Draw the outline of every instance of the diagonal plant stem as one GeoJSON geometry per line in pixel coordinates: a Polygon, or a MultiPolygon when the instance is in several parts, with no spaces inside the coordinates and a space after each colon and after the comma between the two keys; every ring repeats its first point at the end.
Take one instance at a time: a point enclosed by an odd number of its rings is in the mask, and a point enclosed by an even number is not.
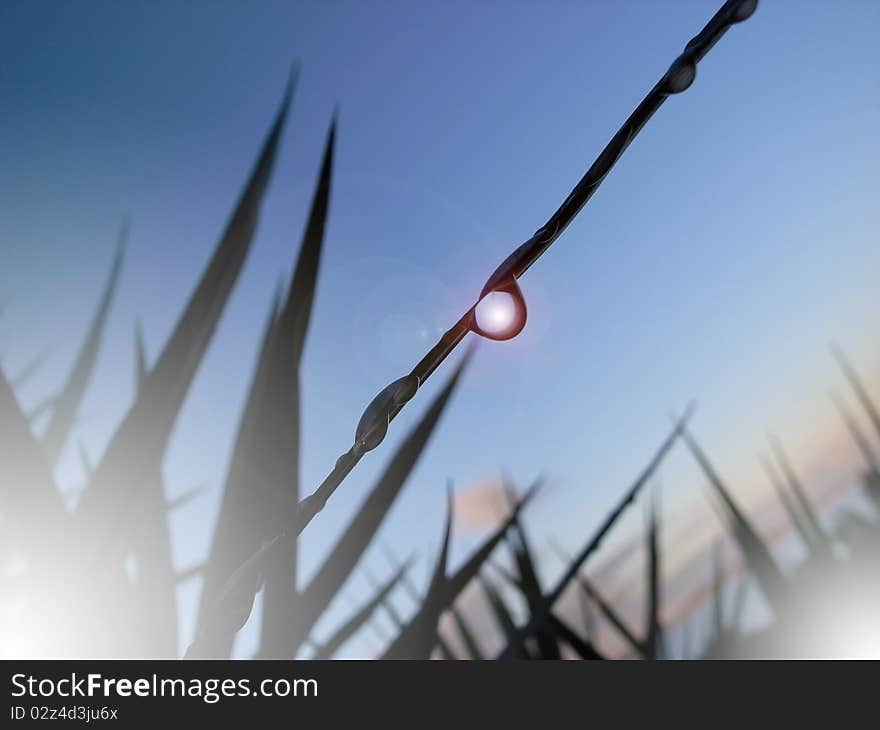
{"type": "MultiPolygon", "coordinates": [[[[488,279],[479,299],[492,292],[516,286],[516,282],[564,231],[591,197],[641,129],[670,95],[681,93],[691,85],[695,77],[697,64],[731,26],[749,18],[757,7],[757,0],[727,0],[700,32],[687,43],[684,50],[631,114],[553,215],[524,243],[508,256],[488,279]]],[[[418,390],[470,331],[479,332],[474,318],[478,300],[461,317],[407,375],[386,387],[368,406],[358,425],[355,441],[351,448],[339,458],[330,473],[312,494],[300,502],[299,516],[284,532],[301,531],[324,506],[329,498],[364,455],[381,443],[391,422],[418,390]]]]}
{"type": "Polygon", "coordinates": [[[229,580],[225,592],[237,594],[243,589],[248,594],[247,586],[261,584],[260,574],[269,560],[269,553],[286,549],[322,509],[338,487],[366,453],[378,447],[384,439],[390,423],[470,331],[492,339],[505,339],[482,331],[476,321],[476,307],[484,297],[498,290],[517,295],[522,314],[525,307],[516,282],[560,236],[589,200],[638,133],[669,96],[683,92],[693,83],[698,63],[730,27],[749,18],[757,7],[757,0],[727,0],[698,34],[689,41],[682,52],[622,125],[559,207],[532,237],[515,249],[490,276],[478,299],[438,341],[408,374],[386,386],[367,406],[357,426],[353,445],[338,458],[333,468],[313,493],[301,500],[293,518],[273,536],[267,535],[266,544],[246,561],[229,580]]]}

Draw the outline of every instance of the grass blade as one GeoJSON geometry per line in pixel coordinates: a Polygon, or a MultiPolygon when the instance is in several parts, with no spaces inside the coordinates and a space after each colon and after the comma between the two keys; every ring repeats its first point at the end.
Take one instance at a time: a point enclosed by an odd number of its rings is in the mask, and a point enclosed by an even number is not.
{"type": "MultiPolygon", "coordinates": [[[[197,634],[205,634],[210,613],[226,588],[225,584],[249,557],[260,552],[263,544],[263,527],[268,519],[266,504],[260,500],[247,498],[247,476],[251,471],[252,465],[260,462],[261,409],[266,397],[266,387],[270,360],[269,355],[281,294],[279,287],[275,293],[264,328],[260,352],[236,438],[223,492],[223,496],[206,567],[198,611],[197,634]]],[[[222,636],[218,628],[212,635],[211,657],[227,657],[231,651],[234,634],[222,636]]],[[[205,639],[201,644],[204,651],[207,647],[205,639]]]]}
{"type": "MultiPolygon", "coordinates": [[[[390,646],[383,657],[391,659],[414,658],[427,658],[437,639],[437,623],[441,614],[449,608],[469,582],[476,577],[523,509],[533,497],[537,490],[533,488],[525,494],[517,504],[508,519],[489,537],[480,546],[460,568],[447,578],[444,572],[439,574],[436,569],[431,583],[419,610],[390,646]]],[[[445,567],[445,556],[448,546],[444,541],[444,551],[440,552],[445,567]]]]}
{"type": "Polygon", "coordinates": [[[815,536],[807,526],[799,513],[774,467],[773,463],[767,457],[761,457],[760,461],[790,521],[803,542],[811,553],[815,553],[817,548],[815,536]]]}
{"type": "MultiPolygon", "coordinates": [[[[591,582],[582,572],[578,572],[574,579],[585,598],[595,603],[601,613],[635,652],[640,657],[647,658],[645,643],[639,640],[625,622],[599,592],[591,582]]],[[[572,560],[571,556],[567,554],[556,543],[551,543],[557,553],[565,564],[570,564],[572,560]]]]}
{"type": "MultiPolygon", "coordinates": [[[[261,438],[268,453],[264,454],[259,472],[249,474],[249,483],[241,486],[251,490],[251,498],[265,500],[273,513],[267,527],[267,537],[276,529],[274,525],[288,523],[295,518],[299,497],[300,391],[300,367],[315,295],[331,191],[336,129],[335,116],[328,132],[320,171],[299,253],[285,302],[279,314],[271,348],[266,400],[263,405],[262,425],[265,430],[261,438]],[[257,494],[253,494],[254,485],[262,487],[257,494]]],[[[296,587],[297,541],[290,541],[288,554],[281,556],[269,569],[265,584],[259,656],[265,658],[283,658],[293,656],[298,646],[292,645],[299,605],[296,587]]]]}
{"type": "Polygon", "coordinates": [[[40,352],[24,365],[24,367],[12,376],[9,380],[10,384],[14,391],[18,390],[28,383],[42,368],[48,359],[49,355],[48,347],[40,352]]]}
{"type": "Polygon", "coordinates": [[[42,440],[43,447],[50,465],[54,468],[57,463],[75,420],[78,409],[92,376],[97,359],[103,334],[121,270],[129,229],[129,221],[123,220],[117,250],[109,276],[90,327],[68,378],[60,393],[54,401],[51,416],[42,440]]]}
{"type": "Polygon", "coordinates": [[[580,659],[587,660],[602,660],[604,658],[595,648],[590,641],[583,639],[562,620],[556,614],[552,614],[550,620],[552,629],[559,638],[570,646],[578,655],[580,659]]]}
{"type": "Polygon", "coordinates": [[[228,654],[227,642],[230,646],[232,639],[246,622],[251,613],[256,595],[263,583],[266,567],[283,547],[284,541],[290,539],[290,534],[282,534],[264,545],[237,568],[225,583],[217,596],[210,605],[197,629],[196,635],[186,652],[184,658],[210,658],[219,656],[224,652],[217,647],[223,647],[228,654]]]}
{"type": "Polygon", "coordinates": [[[313,659],[331,659],[342,646],[364,626],[379,607],[386,603],[391,593],[400,582],[411,566],[413,560],[409,560],[396,571],[378,590],[373,597],[360,608],[348,619],[327,639],[316,647],[313,655],[313,659]]]}
{"type": "Polygon", "coordinates": [[[880,465],[875,452],[867,437],[862,430],[858,422],[848,408],[843,400],[836,392],[832,391],[830,394],[835,406],[841,417],[847,430],[864,459],[867,468],[863,475],[863,485],[868,497],[872,499],[876,505],[880,508],[880,465]]]}
{"type": "Polygon", "coordinates": [[[134,533],[131,546],[138,570],[137,581],[134,587],[136,612],[131,618],[133,626],[137,627],[133,634],[134,646],[128,655],[141,657],[172,658],[178,657],[178,612],[176,591],[178,579],[173,560],[170,528],[168,522],[168,506],[165,500],[165,484],[158,469],[151,482],[147,484],[142,496],[138,501],[139,515],[138,526],[134,533]]]}
{"type": "Polygon", "coordinates": [[[508,643],[516,632],[516,624],[500,594],[496,588],[484,575],[480,574],[477,579],[482,591],[489,606],[494,620],[501,634],[504,638],[508,643]]]}
{"type": "MultiPolygon", "coordinates": [[[[514,524],[514,528],[509,539],[515,559],[519,576],[519,585],[532,615],[540,609],[544,597],[531,548],[521,521],[517,520],[514,524]]],[[[539,630],[535,636],[541,658],[548,659],[560,659],[561,657],[555,635],[552,630],[539,630]]]]}
{"type": "Polygon", "coordinates": [[[384,653],[381,659],[427,659],[437,641],[437,626],[440,616],[447,605],[446,594],[446,570],[454,512],[452,491],[450,488],[447,503],[447,515],[442,544],[427,592],[420,608],[391,643],[384,653]]]}
{"type": "Polygon", "coordinates": [[[454,605],[450,609],[451,617],[461,639],[469,660],[484,660],[485,658],[474,635],[461,611],[454,605]]]}
{"type": "Polygon", "coordinates": [[[723,506],[728,526],[732,531],[749,566],[774,609],[778,611],[784,601],[786,581],[769,550],[733,499],[729,491],[703,451],[688,431],[684,429],[682,437],[723,506]]]}
{"type": "Polygon", "coordinates": [[[876,454],[868,438],[863,431],[855,417],[850,411],[842,397],[834,391],[830,391],[830,396],[853,441],[861,454],[870,472],[877,473],[880,469],[876,454]]]}
{"type": "Polygon", "coordinates": [[[264,195],[269,182],[277,153],[292,91],[291,79],[257,161],[232,215],[207,267],[157,361],[145,381],[135,401],[112,438],[91,482],[84,492],[77,508],[82,525],[84,543],[95,545],[95,539],[89,541],[85,537],[95,535],[98,551],[104,557],[107,525],[118,532],[128,524],[122,519],[125,506],[151,476],[164,453],[177,416],[242,268],[254,236],[264,195]]]}
{"type": "Polygon", "coordinates": [[[538,493],[540,485],[536,484],[524,493],[515,505],[509,517],[496,530],[493,534],[484,541],[478,549],[474,551],[469,559],[446,580],[447,600],[450,604],[479,573],[489,558],[508,531],[517,521],[522,511],[538,493]]]}
{"type": "Polygon", "coordinates": [[[836,345],[832,345],[832,352],[846,378],[860,403],[865,411],[879,438],[880,436],[880,411],[874,403],[869,394],[865,385],[841,348],[836,345]]]}
{"type": "Polygon", "coordinates": [[[438,634],[437,641],[437,645],[440,655],[443,660],[456,660],[457,658],[452,651],[451,648],[442,636],[438,634]]]}
{"type": "Polygon", "coordinates": [[[663,657],[663,631],[659,615],[661,598],[660,593],[661,581],[660,574],[661,570],[660,557],[657,496],[656,491],[652,496],[648,513],[647,550],[649,555],[647,582],[648,586],[646,611],[647,623],[645,643],[647,658],[656,659],[663,657]]]}
{"type": "Polygon", "coordinates": [[[65,554],[60,545],[69,532],[70,517],[55,483],[43,450],[34,437],[9,383],[0,369],[0,503],[4,517],[4,524],[15,544],[21,547],[37,568],[56,563],[58,554],[65,554]],[[28,485],[24,490],[20,485],[28,485]]]}
{"type": "Polygon", "coordinates": [[[142,325],[140,321],[135,322],[135,352],[136,374],[135,383],[136,391],[140,391],[145,383],[148,372],[146,349],[144,338],[142,325]]]}
{"type": "Polygon", "coordinates": [[[600,546],[602,541],[621,515],[653,475],[675,442],[683,432],[693,410],[692,405],[679,420],[646,467],[589,541],[571,563],[552,591],[546,595],[539,611],[533,614],[527,625],[518,631],[516,639],[508,645],[498,658],[511,659],[519,654],[525,642],[544,626],[552,611],[552,607],[562,594],[590,555],[600,546]]]}
{"type": "Polygon", "coordinates": [[[832,553],[832,546],[828,535],[822,526],[813,505],[807,495],[806,490],[797,475],[780,440],[776,437],[771,435],[768,440],[777,462],[785,475],[787,482],[799,505],[806,519],[807,523],[814,534],[816,543],[827,555],[832,553]]]}

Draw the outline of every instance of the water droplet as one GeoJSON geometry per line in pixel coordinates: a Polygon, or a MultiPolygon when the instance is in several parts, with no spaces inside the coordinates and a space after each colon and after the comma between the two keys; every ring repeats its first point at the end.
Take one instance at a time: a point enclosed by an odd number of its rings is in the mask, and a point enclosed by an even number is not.
{"type": "Polygon", "coordinates": [[[696,65],[691,59],[681,55],[670,67],[666,75],[666,91],[670,94],[678,94],[688,89],[694,81],[696,74],[696,65]]]}
{"type": "Polygon", "coordinates": [[[527,312],[525,301],[515,280],[511,279],[502,286],[484,295],[476,305],[471,330],[487,338],[495,340],[505,340],[513,338],[522,330],[526,322],[527,312]]]}
{"type": "Polygon", "coordinates": [[[355,440],[366,452],[374,449],[383,441],[387,431],[390,415],[395,408],[404,404],[414,396],[418,388],[418,378],[412,375],[408,375],[393,382],[384,388],[368,405],[357,425],[355,440]]]}

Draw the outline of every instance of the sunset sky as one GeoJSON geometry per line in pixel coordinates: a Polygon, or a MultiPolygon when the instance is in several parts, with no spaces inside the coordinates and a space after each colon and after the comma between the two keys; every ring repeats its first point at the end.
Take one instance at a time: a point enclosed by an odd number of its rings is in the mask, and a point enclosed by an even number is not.
{"type": "MultiPolygon", "coordinates": [[[[272,291],[295,257],[330,115],[340,109],[334,184],[319,285],[303,368],[303,493],[317,485],[352,439],[361,410],[382,387],[408,370],[473,301],[494,267],[552,213],[637,103],[720,5],[720,0],[657,2],[52,2],[5,0],[0,6],[0,364],[11,374],[48,347],[48,363],[19,395],[29,407],[60,386],[79,345],[109,268],[122,215],[133,218],[130,243],[100,362],[57,478],[70,488],[82,480],[77,441],[97,460],[133,397],[133,322],[142,319],[150,357],[155,358],[211,253],[277,105],[292,61],[302,63],[299,84],[255,245],[180,418],[164,468],[171,495],[203,482],[209,492],[173,519],[177,561],[183,568],[205,559],[229,453],[272,291]]],[[[767,0],[747,23],[732,28],[703,61],[692,89],[668,101],[638,137],[574,224],[520,282],[530,308],[527,328],[511,343],[483,342],[431,445],[364,563],[378,576],[391,572],[380,545],[420,556],[415,579],[421,582],[440,540],[446,480],[463,489],[503,472],[523,486],[545,473],[550,486],[526,515],[535,542],[542,547],[551,536],[575,551],[645,464],[669,429],[669,414],[698,400],[694,430],[745,505],[766,505],[766,482],[756,458],[769,429],[779,434],[817,493],[834,480],[852,479],[858,464],[825,393],[842,382],[827,345],[837,340],[880,394],[877,283],[880,261],[877,172],[880,161],[880,3],[767,0]]],[[[308,574],[362,498],[393,448],[452,370],[444,365],[303,536],[302,572],[308,574]]],[[[700,474],[680,448],[661,472],[667,514],[704,507],[700,474]]],[[[479,541],[481,521],[474,515],[456,537],[455,560],[479,541]]],[[[350,581],[331,619],[369,589],[360,572],[350,581]]],[[[643,510],[636,508],[615,537],[620,546],[642,526],[643,510]]],[[[189,631],[196,583],[182,590],[189,631]]],[[[238,644],[245,653],[254,635],[252,622],[238,644]]]]}

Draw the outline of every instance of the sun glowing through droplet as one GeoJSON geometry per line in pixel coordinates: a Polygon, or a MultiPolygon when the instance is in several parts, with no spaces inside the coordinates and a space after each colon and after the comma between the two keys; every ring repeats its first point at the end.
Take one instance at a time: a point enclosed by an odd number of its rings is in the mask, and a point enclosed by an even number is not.
{"type": "Polygon", "coordinates": [[[515,335],[520,329],[521,309],[515,297],[506,291],[495,291],[489,293],[480,300],[475,309],[476,325],[487,336],[500,339],[515,335]]]}

